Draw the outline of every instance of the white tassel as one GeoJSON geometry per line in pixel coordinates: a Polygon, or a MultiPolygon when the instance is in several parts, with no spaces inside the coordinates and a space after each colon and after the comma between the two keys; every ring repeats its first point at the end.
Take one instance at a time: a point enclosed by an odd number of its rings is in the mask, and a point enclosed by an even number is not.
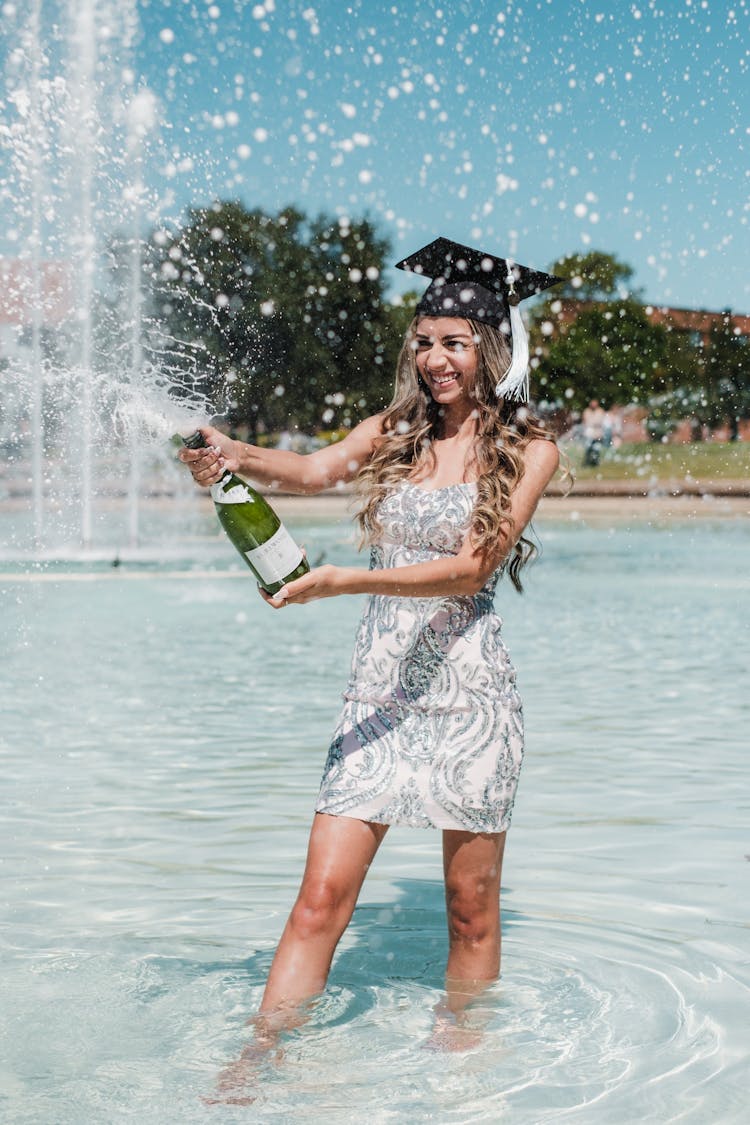
{"type": "Polygon", "coordinates": [[[504,375],[495,388],[497,398],[528,402],[530,393],[529,378],[529,355],[528,338],[522,317],[517,297],[511,292],[509,299],[512,354],[510,363],[504,375]]]}

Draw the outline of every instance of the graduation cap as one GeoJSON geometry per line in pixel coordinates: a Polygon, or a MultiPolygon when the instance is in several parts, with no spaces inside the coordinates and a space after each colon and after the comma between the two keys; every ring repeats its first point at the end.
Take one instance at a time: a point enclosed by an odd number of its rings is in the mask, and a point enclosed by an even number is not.
{"type": "Polygon", "coordinates": [[[528,340],[519,307],[521,301],[561,282],[562,278],[536,271],[507,259],[500,258],[441,237],[397,263],[396,267],[428,277],[432,281],[417,305],[417,315],[433,317],[456,317],[484,323],[498,329],[508,325],[511,337],[512,351],[511,364],[495,388],[498,397],[527,401],[529,396],[528,375],[528,340]]]}

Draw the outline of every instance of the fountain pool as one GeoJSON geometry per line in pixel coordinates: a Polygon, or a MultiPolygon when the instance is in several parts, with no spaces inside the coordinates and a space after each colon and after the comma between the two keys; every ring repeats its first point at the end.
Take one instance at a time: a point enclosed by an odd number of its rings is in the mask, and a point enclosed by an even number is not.
{"type": "MultiPolygon", "coordinates": [[[[218,1071],[239,1053],[302,868],[308,822],[347,665],[360,600],[338,598],[277,615],[267,609],[221,539],[196,540],[169,560],[107,564],[2,565],[3,833],[2,1104],[5,1121],[67,1125],[131,1118],[142,1123],[319,1119],[331,1121],[544,1122],[744,1122],[750,1000],[746,751],[750,707],[746,693],[750,530],[745,522],[704,520],[651,526],[546,520],[539,525],[545,551],[520,599],[503,583],[498,599],[526,703],[528,750],[505,867],[503,978],[476,1006],[477,1046],[454,1056],[427,1050],[446,952],[438,835],[392,829],[370,874],[325,994],[305,1027],[287,1035],[283,1060],[267,1065],[253,1108],[207,1106],[218,1071]]],[[[309,547],[340,561],[354,558],[346,527],[334,521],[298,520],[290,526],[309,547]]]]}

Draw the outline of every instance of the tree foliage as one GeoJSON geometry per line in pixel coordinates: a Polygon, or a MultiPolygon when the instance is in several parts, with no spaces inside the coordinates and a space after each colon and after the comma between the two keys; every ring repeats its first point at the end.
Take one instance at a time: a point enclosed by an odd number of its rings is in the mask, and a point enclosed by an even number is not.
{"type": "MultiPolygon", "coordinates": [[[[209,207],[191,209],[183,226],[174,233],[155,232],[150,243],[151,311],[168,343],[170,372],[180,366],[209,396],[234,428],[277,430],[295,425],[310,429],[346,427],[382,407],[389,398],[397,354],[417,297],[412,293],[396,306],[387,303],[382,278],[391,248],[369,220],[341,220],[322,215],[312,220],[292,206],[272,215],[234,201],[217,201],[209,207]]],[[[566,413],[581,411],[593,397],[606,407],[636,403],[649,407],[652,435],[664,436],[686,415],[711,428],[728,422],[736,435],[738,417],[749,415],[748,341],[739,336],[728,312],[703,347],[687,334],[652,322],[631,284],[632,268],[612,255],[597,250],[560,258],[549,270],[568,279],[535,307],[531,328],[533,382],[539,402],[566,413]]]]}
{"type": "Polygon", "coordinates": [[[668,376],[668,337],[663,327],[652,324],[640,302],[627,292],[633,269],[613,256],[596,250],[584,255],[576,254],[559,259],[550,268],[550,272],[567,279],[563,286],[556,287],[537,308],[533,316],[532,335],[537,370],[535,380],[541,400],[579,412],[594,397],[608,407],[616,403],[643,402],[662,388],[668,376]]]}
{"type": "Polygon", "coordinates": [[[730,440],[738,440],[740,419],[750,417],[750,341],[741,334],[728,309],[712,328],[705,341],[692,344],[687,333],[674,331],[669,334],[668,364],[669,382],[649,403],[648,429],[653,438],[666,438],[685,418],[691,422],[694,439],[699,441],[705,432],[728,426],[730,440]]]}
{"type": "Polygon", "coordinates": [[[646,402],[663,378],[667,346],[666,333],[662,328],[652,325],[642,307],[631,301],[619,301],[582,308],[566,330],[550,341],[538,365],[536,382],[544,399],[565,404],[572,410],[582,410],[590,400],[596,398],[606,407],[616,404],[646,402]]]}
{"type": "Polygon", "coordinates": [[[387,239],[379,236],[369,220],[343,221],[322,215],[312,220],[293,207],[272,216],[234,201],[218,201],[207,208],[191,210],[183,227],[172,236],[156,233],[151,241],[155,307],[171,337],[180,343],[185,366],[202,366],[206,388],[217,403],[224,398],[230,425],[273,430],[296,425],[311,428],[352,424],[359,416],[380,408],[389,397],[399,341],[395,318],[385,299],[382,274],[391,252],[387,239]]]}
{"type": "Polygon", "coordinates": [[[750,414],[750,390],[748,386],[748,341],[739,335],[729,312],[713,329],[706,344],[696,341],[689,333],[653,323],[634,290],[629,289],[632,269],[612,255],[596,251],[561,258],[550,267],[551,272],[568,278],[564,285],[550,292],[533,314],[532,336],[537,370],[535,381],[541,400],[573,412],[582,410],[593,397],[606,406],[640,404],[649,407],[649,428],[654,437],[666,436],[684,417],[694,417],[697,430],[702,424],[712,428],[728,423],[736,437],[739,418],[750,414]]]}
{"type": "Polygon", "coordinates": [[[572,298],[582,301],[607,301],[617,297],[626,298],[636,298],[639,294],[630,288],[630,282],[633,275],[632,267],[621,261],[615,256],[598,250],[593,250],[583,254],[577,253],[560,258],[552,264],[549,272],[565,280],[563,285],[556,287],[554,291],[557,297],[572,298]]]}
{"type": "Polygon", "coordinates": [[[704,422],[713,428],[728,423],[732,440],[737,440],[739,429],[738,423],[741,418],[750,416],[750,340],[741,334],[732,317],[731,311],[727,310],[720,321],[711,331],[705,353],[704,363],[705,377],[705,395],[704,422]]]}

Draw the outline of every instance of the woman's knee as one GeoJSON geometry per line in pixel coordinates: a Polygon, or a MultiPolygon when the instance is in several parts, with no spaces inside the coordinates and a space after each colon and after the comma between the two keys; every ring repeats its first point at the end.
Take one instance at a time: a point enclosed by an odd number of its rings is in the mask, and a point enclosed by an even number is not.
{"type": "Polygon", "coordinates": [[[339,934],[346,927],[353,909],[353,904],[346,888],[337,885],[335,880],[323,879],[304,881],[290,916],[290,926],[300,938],[307,939],[329,934],[339,934]]]}
{"type": "Polygon", "coordinates": [[[478,944],[495,940],[499,931],[499,889],[496,881],[489,872],[487,877],[473,874],[464,878],[451,880],[446,887],[448,922],[451,937],[470,944],[478,944]]]}

